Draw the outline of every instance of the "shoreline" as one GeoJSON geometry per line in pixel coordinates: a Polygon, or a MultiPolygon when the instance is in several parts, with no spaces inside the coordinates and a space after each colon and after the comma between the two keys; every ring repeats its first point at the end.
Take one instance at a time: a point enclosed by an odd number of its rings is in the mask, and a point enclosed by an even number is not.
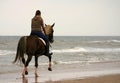
{"type": "Polygon", "coordinates": [[[120,83],[120,74],[114,74],[112,75],[107,75],[94,77],[90,77],[82,79],[70,79],[66,80],[54,81],[48,81],[44,83],[120,83]]]}
{"type": "MultiPolygon", "coordinates": [[[[60,83],[58,82],[63,83],[69,83],[70,80],[71,82],[75,80],[75,83],[79,83],[80,82],[76,82],[77,81],[81,81],[82,78],[82,80],[91,79],[98,79],[102,77],[103,78],[104,76],[109,78],[109,75],[111,79],[111,75],[114,79],[114,74],[118,79],[118,76],[120,81],[120,61],[114,61],[116,62],[110,61],[112,62],[97,63],[93,63],[86,65],[75,64],[71,65],[53,65],[53,71],[51,72],[47,70],[47,67],[49,66],[42,67],[44,66],[40,66],[38,73],[39,77],[37,78],[35,78],[34,73],[34,68],[30,69],[30,67],[28,70],[29,74],[25,77],[27,78],[22,78],[21,74],[22,68],[18,68],[21,70],[13,73],[9,73],[1,74],[0,77],[0,83],[27,83],[27,82],[23,82],[24,81],[28,81],[28,82],[29,83],[53,83],[51,82],[56,83],[60,83]],[[69,82],[67,82],[65,81],[68,81],[69,82]],[[61,80],[62,82],[60,82],[61,80]]],[[[98,83],[100,82],[95,82],[98,83]]],[[[111,82],[114,83],[116,82],[111,82]]]]}

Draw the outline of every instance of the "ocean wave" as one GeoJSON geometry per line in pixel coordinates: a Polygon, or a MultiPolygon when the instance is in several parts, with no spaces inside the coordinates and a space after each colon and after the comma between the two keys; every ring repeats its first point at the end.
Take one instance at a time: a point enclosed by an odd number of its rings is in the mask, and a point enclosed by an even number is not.
{"type": "MultiPolygon", "coordinates": [[[[86,61],[52,61],[52,65],[56,65],[67,64],[65,65],[74,64],[79,64],[83,65],[81,64],[86,63],[86,61]]],[[[39,65],[44,66],[48,65],[50,63],[39,63],[39,65]]],[[[34,66],[34,63],[30,63],[31,66],[34,66]]],[[[18,63],[17,65],[19,65],[18,63]]]]}
{"type": "Polygon", "coordinates": [[[87,47],[83,47],[85,48],[79,47],[73,47],[75,48],[66,49],[62,49],[54,50],[51,52],[58,53],[71,53],[84,52],[120,52],[120,48],[101,48],[87,47]]]}
{"type": "Polygon", "coordinates": [[[64,53],[77,52],[86,52],[88,51],[84,48],[77,47],[73,48],[67,49],[53,50],[52,52],[59,53],[64,53]]]}
{"type": "Polygon", "coordinates": [[[104,40],[102,41],[91,41],[91,43],[120,43],[120,40],[104,40]]]}
{"type": "MultiPolygon", "coordinates": [[[[120,48],[104,48],[90,47],[75,47],[73,48],[72,48],[68,49],[70,48],[64,49],[56,49],[51,51],[54,53],[74,53],[85,52],[83,53],[88,52],[86,53],[93,52],[120,52],[120,48]]],[[[0,50],[0,56],[9,55],[17,53],[15,52],[17,51],[5,50],[0,50]]]]}
{"type": "Polygon", "coordinates": [[[120,43],[120,40],[111,40],[111,42],[120,43]]]}
{"type": "MultiPolygon", "coordinates": [[[[81,61],[52,61],[52,65],[65,65],[78,64],[84,65],[95,62],[101,62],[105,60],[101,59],[97,58],[99,57],[92,57],[94,58],[89,58],[89,60],[81,61]]],[[[49,64],[50,63],[41,63],[38,65],[45,66],[49,64]]],[[[33,65],[35,64],[30,64],[33,65]]]]}
{"type": "Polygon", "coordinates": [[[82,65],[83,61],[53,61],[53,64],[74,64],[81,63],[82,65]]]}

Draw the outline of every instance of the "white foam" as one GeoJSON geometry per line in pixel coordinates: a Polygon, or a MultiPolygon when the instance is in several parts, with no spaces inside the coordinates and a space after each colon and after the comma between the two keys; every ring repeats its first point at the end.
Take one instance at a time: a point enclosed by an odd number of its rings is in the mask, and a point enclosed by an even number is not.
{"type": "Polygon", "coordinates": [[[88,47],[87,50],[88,48],[88,52],[120,52],[120,48],[94,48],[88,47]]]}
{"type": "Polygon", "coordinates": [[[53,61],[53,64],[72,64],[83,63],[83,61],[53,61]]]}
{"type": "Polygon", "coordinates": [[[15,51],[5,50],[0,50],[0,56],[6,55],[15,54],[16,52],[15,51]]]}
{"type": "Polygon", "coordinates": [[[107,40],[105,41],[92,41],[92,43],[120,43],[120,40],[107,40]]]}
{"type": "Polygon", "coordinates": [[[120,41],[118,40],[108,40],[107,42],[119,43],[120,43],[120,41]]]}
{"type": "Polygon", "coordinates": [[[74,48],[66,49],[62,49],[54,50],[51,52],[58,53],[70,53],[83,52],[120,52],[120,48],[101,48],[87,47],[83,47],[85,48],[80,47],[76,47],[74,48]]]}
{"type": "Polygon", "coordinates": [[[62,53],[75,52],[87,52],[87,50],[83,48],[75,47],[76,48],[67,49],[55,50],[53,50],[53,52],[58,53],[62,53]]]}

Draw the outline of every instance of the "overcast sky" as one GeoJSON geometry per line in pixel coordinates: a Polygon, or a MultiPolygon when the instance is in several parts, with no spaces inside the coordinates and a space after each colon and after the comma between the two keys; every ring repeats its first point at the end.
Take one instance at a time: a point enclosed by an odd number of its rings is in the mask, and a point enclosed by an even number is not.
{"type": "Polygon", "coordinates": [[[55,32],[54,35],[57,36],[99,36],[120,36],[120,0],[0,0],[0,35],[29,35],[31,30],[31,19],[34,15],[36,10],[41,10],[43,19],[46,24],[53,24],[55,21],[56,25],[54,27],[55,32]]]}

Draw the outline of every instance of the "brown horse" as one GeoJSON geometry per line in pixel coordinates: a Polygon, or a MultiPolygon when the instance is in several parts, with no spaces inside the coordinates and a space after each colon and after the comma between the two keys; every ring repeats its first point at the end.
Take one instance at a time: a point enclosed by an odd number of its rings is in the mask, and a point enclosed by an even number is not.
{"type": "MultiPolygon", "coordinates": [[[[17,51],[16,56],[14,62],[15,63],[17,61],[19,61],[23,63],[24,64],[24,68],[22,74],[24,78],[26,73],[26,75],[28,74],[27,69],[28,66],[30,61],[31,61],[32,57],[35,56],[35,68],[36,66],[35,72],[35,76],[38,76],[37,72],[38,64],[38,57],[44,55],[45,51],[45,44],[39,37],[35,36],[25,36],[21,37],[18,43],[17,51]],[[27,54],[28,57],[26,61],[25,62],[24,54],[27,54]]],[[[53,41],[53,35],[54,29],[53,31],[54,24],[52,25],[45,25],[45,29],[46,35],[48,38],[50,43],[53,43],[54,39],[53,41]]],[[[49,65],[48,70],[51,71],[52,71],[51,64],[51,56],[47,56],[49,59],[49,65]]]]}

